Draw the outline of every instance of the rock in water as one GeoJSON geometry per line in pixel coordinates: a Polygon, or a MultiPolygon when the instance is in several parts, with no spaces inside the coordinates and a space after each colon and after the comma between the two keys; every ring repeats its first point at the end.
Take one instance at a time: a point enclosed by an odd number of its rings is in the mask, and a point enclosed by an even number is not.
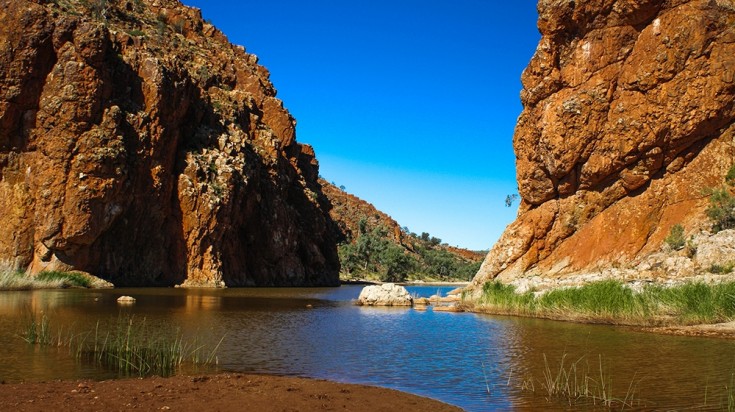
{"type": "Polygon", "coordinates": [[[117,300],[118,303],[121,304],[131,304],[135,302],[137,300],[136,299],[130,296],[120,296],[117,300]]]}
{"type": "Polygon", "coordinates": [[[517,180],[521,201],[518,216],[491,250],[473,282],[474,288],[491,279],[510,281],[524,276],[561,277],[626,265],[659,250],[672,225],[679,223],[688,229],[704,223],[708,200],[702,190],[723,185],[725,176],[735,157],[735,30],[735,8],[732,1],[686,0],[670,2],[643,0],[538,1],[538,25],[542,37],[533,58],[523,74],[521,98],[524,108],[516,127],[513,142],[517,160],[517,180]]]}
{"type": "Polygon", "coordinates": [[[408,292],[405,287],[390,283],[386,283],[381,285],[376,285],[366,286],[361,292],[356,303],[359,305],[374,306],[412,306],[413,302],[413,298],[408,292]]]}
{"type": "Polygon", "coordinates": [[[35,273],[50,270],[87,272],[118,285],[242,286],[247,285],[338,285],[339,264],[332,225],[318,179],[318,163],[312,148],[295,141],[295,121],[276,96],[268,71],[240,46],[231,45],[224,34],[202,19],[200,11],[173,0],[108,2],[0,0],[0,195],[0,258],[35,273]]]}

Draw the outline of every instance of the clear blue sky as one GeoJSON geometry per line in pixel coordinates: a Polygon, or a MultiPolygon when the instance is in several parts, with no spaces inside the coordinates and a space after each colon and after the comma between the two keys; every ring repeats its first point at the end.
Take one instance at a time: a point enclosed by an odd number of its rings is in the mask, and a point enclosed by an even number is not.
{"type": "Polygon", "coordinates": [[[234,42],[259,57],[260,63],[269,69],[280,99],[297,120],[297,140],[314,146],[323,178],[370,202],[415,232],[428,232],[450,244],[477,250],[489,249],[516,215],[516,208],[504,208],[505,195],[516,192],[512,134],[520,109],[521,72],[528,63],[539,40],[535,0],[496,1],[486,0],[373,0],[369,1],[289,0],[230,1],[184,0],[185,4],[196,7],[234,42]]]}

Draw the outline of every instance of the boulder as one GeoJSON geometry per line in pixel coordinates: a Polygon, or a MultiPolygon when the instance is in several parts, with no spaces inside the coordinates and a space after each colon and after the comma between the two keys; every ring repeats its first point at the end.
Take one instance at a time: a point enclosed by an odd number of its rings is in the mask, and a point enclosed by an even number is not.
{"type": "Polygon", "coordinates": [[[420,297],[413,300],[415,301],[413,302],[415,306],[427,306],[431,304],[430,300],[428,298],[424,297],[420,297]]]}
{"type": "Polygon", "coordinates": [[[698,265],[702,268],[706,270],[716,265],[725,266],[735,263],[735,230],[729,229],[720,232],[710,236],[699,236],[698,239],[697,249],[695,258],[698,265]]]}
{"type": "Polygon", "coordinates": [[[120,296],[117,300],[118,303],[121,304],[131,304],[135,302],[137,300],[136,299],[130,296],[120,296]]]}
{"type": "Polygon", "coordinates": [[[376,306],[412,306],[413,302],[413,298],[408,292],[405,287],[389,283],[385,283],[387,284],[366,286],[361,292],[358,298],[357,305],[376,306]]]}

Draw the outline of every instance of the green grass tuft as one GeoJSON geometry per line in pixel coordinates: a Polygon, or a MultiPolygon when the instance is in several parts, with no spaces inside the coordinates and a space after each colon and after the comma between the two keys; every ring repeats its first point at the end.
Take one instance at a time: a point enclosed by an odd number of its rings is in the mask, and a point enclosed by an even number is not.
{"type": "Polygon", "coordinates": [[[39,281],[49,283],[56,282],[60,282],[62,286],[71,287],[82,287],[87,288],[91,286],[91,280],[87,277],[80,273],[72,272],[48,271],[44,271],[39,273],[35,278],[39,281]]]}
{"type": "Polygon", "coordinates": [[[517,312],[521,314],[533,314],[536,310],[537,302],[532,291],[521,294],[516,293],[514,286],[504,284],[500,282],[489,282],[483,285],[483,295],[481,299],[482,304],[498,308],[502,308],[512,312],[517,312]]]}
{"type": "Polygon", "coordinates": [[[87,288],[92,287],[92,279],[88,276],[84,274],[76,272],[47,271],[41,272],[37,275],[33,276],[14,267],[7,262],[0,261],[0,290],[24,290],[75,287],[80,287],[87,288]]]}
{"type": "Polygon", "coordinates": [[[493,313],[534,316],[561,319],[649,326],[665,324],[686,324],[726,322],[735,319],[735,282],[728,282],[717,284],[708,284],[697,282],[668,287],[657,285],[650,285],[644,288],[642,292],[637,293],[619,281],[607,280],[588,284],[580,287],[557,289],[537,296],[531,291],[521,294],[516,293],[514,287],[497,282],[486,283],[483,287],[483,293],[479,301],[480,308],[493,313]]]}

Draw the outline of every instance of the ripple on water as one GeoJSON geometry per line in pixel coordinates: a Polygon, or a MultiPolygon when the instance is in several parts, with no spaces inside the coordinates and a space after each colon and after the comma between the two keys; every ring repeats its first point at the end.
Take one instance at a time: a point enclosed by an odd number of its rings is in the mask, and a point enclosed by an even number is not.
{"type": "MultiPolygon", "coordinates": [[[[240,371],[315,377],[383,386],[435,398],[471,410],[568,409],[566,399],[548,404],[540,390],[544,356],[555,369],[560,359],[579,360],[597,372],[601,361],[612,379],[614,396],[624,397],[630,381],[637,382],[637,396],[650,408],[677,408],[702,406],[706,393],[709,407],[727,406],[727,387],[732,388],[731,377],[735,369],[735,345],[734,341],[652,335],[606,326],[579,325],[541,320],[388,308],[357,307],[352,304],[362,287],[351,286],[334,289],[228,289],[222,290],[128,289],[105,291],[67,290],[0,293],[0,342],[2,346],[0,379],[5,381],[87,378],[107,379],[111,374],[76,363],[64,350],[40,350],[30,347],[18,337],[29,314],[44,311],[56,324],[82,331],[92,329],[97,321],[114,320],[122,313],[141,318],[156,328],[172,328],[215,345],[225,335],[218,357],[222,368],[240,371]],[[121,309],[114,300],[122,294],[137,297],[136,305],[121,309]],[[536,383],[537,395],[517,388],[531,376],[536,383]]],[[[452,288],[409,287],[417,296],[444,294],[452,288]]]]}

